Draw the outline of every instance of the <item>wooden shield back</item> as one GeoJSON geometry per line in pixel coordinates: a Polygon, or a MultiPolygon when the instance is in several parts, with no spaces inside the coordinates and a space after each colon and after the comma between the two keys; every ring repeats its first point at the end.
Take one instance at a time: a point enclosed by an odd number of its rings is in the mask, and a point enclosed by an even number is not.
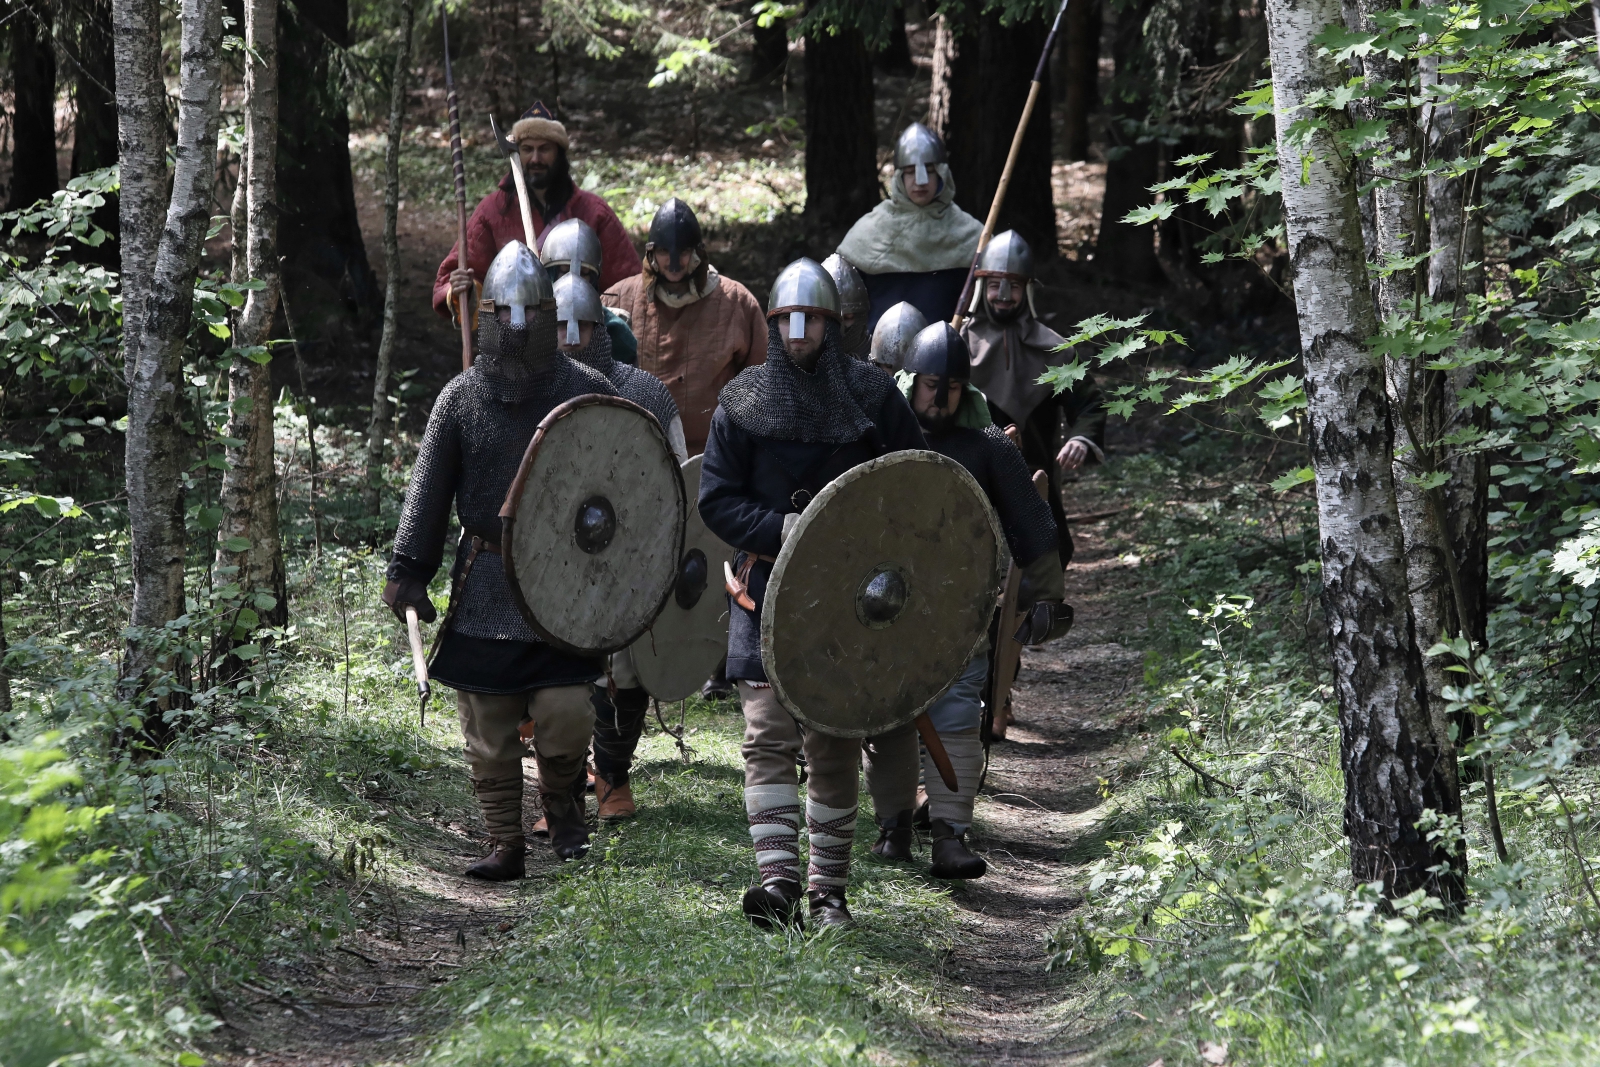
{"type": "Polygon", "coordinates": [[[513,597],[531,627],[550,644],[577,655],[598,655],[623,649],[648,628],[671,593],[682,551],[686,500],[683,480],[660,425],[646,410],[621,398],[592,394],[571,399],[554,409],[542,422],[530,442],[501,512],[503,561],[513,597]],[[613,530],[603,543],[583,537],[577,521],[587,505],[607,509],[614,518],[613,530]]]}
{"type": "Polygon", "coordinates": [[[902,451],[868,461],[842,474],[816,495],[783,545],[768,583],[762,612],[761,649],[766,676],[783,705],[807,726],[835,736],[868,737],[912,721],[957,678],[987,633],[1003,574],[1006,551],[1000,525],[982,489],[961,465],[933,451],[902,451]],[[897,575],[905,596],[903,608],[889,621],[864,613],[863,596],[875,576],[887,572],[897,575]]]}
{"type": "Polygon", "coordinates": [[[688,459],[681,468],[689,503],[683,547],[683,560],[698,551],[706,568],[707,584],[695,597],[689,589],[681,599],[676,589],[653,624],[632,646],[633,662],[642,686],[660,701],[679,701],[697,692],[727,652],[729,607],[723,588],[723,564],[732,560],[735,552],[708,530],[700,516],[697,505],[702,456],[688,459]]]}

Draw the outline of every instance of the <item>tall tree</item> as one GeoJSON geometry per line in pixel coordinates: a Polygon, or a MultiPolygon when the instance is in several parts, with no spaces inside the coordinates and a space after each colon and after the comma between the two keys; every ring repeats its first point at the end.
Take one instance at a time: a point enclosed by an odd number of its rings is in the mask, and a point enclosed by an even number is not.
{"type": "Polygon", "coordinates": [[[1089,119],[1098,101],[1099,59],[1102,24],[1102,0],[1077,0],[1068,6],[1063,31],[1061,74],[1063,85],[1056,87],[1062,98],[1064,125],[1063,155],[1068,160],[1088,160],[1090,142],[1089,119]]]}
{"type": "Polygon", "coordinates": [[[381,494],[385,447],[385,428],[388,418],[388,393],[392,357],[397,331],[396,321],[401,265],[397,230],[399,197],[399,160],[413,31],[413,0],[401,0],[397,16],[399,23],[399,43],[391,76],[389,116],[385,160],[385,218],[384,231],[385,291],[382,332],[376,358],[371,413],[368,427],[364,496],[367,513],[375,520],[381,519],[381,494]]]}
{"type": "Polygon", "coordinates": [[[112,0],[73,0],[67,8],[71,24],[68,35],[74,70],[73,93],[76,113],[71,173],[75,176],[115,164],[117,160],[117,118],[114,88],[116,75],[112,37],[112,0]]]}
{"type": "Polygon", "coordinates": [[[1367,278],[1355,173],[1340,144],[1351,123],[1343,111],[1316,111],[1320,125],[1307,132],[1291,129],[1298,119],[1313,117],[1305,101],[1314,94],[1330,94],[1344,82],[1343,71],[1313,43],[1318,34],[1340,22],[1340,0],[1268,0],[1267,13],[1283,203],[1302,344],[1322,552],[1323,607],[1328,627],[1341,729],[1341,761],[1345,778],[1344,824],[1356,881],[1381,882],[1387,895],[1400,896],[1421,888],[1453,904],[1464,900],[1465,858],[1445,836],[1435,842],[1419,824],[1430,811],[1445,819],[1460,818],[1461,804],[1450,743],[1430,713],[1424,676],[1408,607],[1406,566],[1392,468],[1394,442],[1383,368],[1365,346],[1376,331],[1376,317],[1367,278]]]}
{"type": "Polygon", "coordinates": [[[11,5],[7,18],[12,65],[14,103],[12,125],[12,177],[7,207],[14,210],[50,197],[59,187],[55,128],[56,60],[52,30],[53,8],[48,0],[32,0],[25,6],[11,5]]]}
{"type": "MultiPolygon", "coordinates": [[[[1029,91],[1039,53],[1048,32],[1048,22],[1030,19],[1004,24],[1000,10],[983,12],[977,3],[944,11],[936,37],[933,81],[930,94],[930,125],[945,141],[956,186],[956,202],[980,220],[988,215],[1029,91]]],[[[1056,254],[1056,227],[1053,197],[1050,107],[1035,106],[995,230],[1015,229],[1029,242],[1037,261],[1048,260],[1056,254]]],[[[1041,98],[1049,102],[1049,85],[1041,85],[1041,98]]]]}
{"type": "MultiPolygon", "coordinates": [[[[121,208],[124,310],[123,355],[129,384],[125,466],[132,551],[133,600],[130,621],[134,630],[121,671],[126,682],[138,687],[163,663],[155,632],[184,612],[185,533],[182,482],[189,451],[181,413],[182,353],[192,319],[193,290],[211,212],[220,110],[222,37],[220,0],[183,0],[181,7],[181,56],[176,160],[164,224],[155,235],[150,232],[164,192],[165,92],[161,68],[160,4],[154,0],[115,0],[119,142],[123,171],[121,208]],[[153,253],[149,267],[134,258],[146,250],[153,253]]],[[[147,733],[159,738],[163,731],[158,721],[147,721],[147,733]]]]}
{"type": "Polygon", "coordinates": [[[805,43],[805,174],[807,197],[804,214],[813,245],[832,248],[856,218],[872,209],[880,199],[877,165],[872,60],[860,28],[834,27],[808,32],[805,43]]]}
{"type": "Polygon", "coordinates": [[[1129,211],[1153,202],[1149,187],[1159,180],[1161,150],[1147,128],[1151,104],[1148,72],[1140,69],[1143,26],[1154,0],[1125,0],[1114,7],[1115,25],[1112,48],[1114,75],[1107,103],[1107,165],[1102,212],[1095,257],[1098,268],[1113,277],[1136,284],[1157,284],[1164,279],[1155,251],[1153,233],[1150,227],[1130,225],[1122,221],[1129,211]]]}
{"type": "MultiPolygon", "coordinates": [[[[236,327],[234,347],[240,350],[229,367],[229,417],[225,436],[240,443],[229,447],[220,496],[223,512],[214,572],[217,588],[235,582],[263,623],[279,627],[287,621],[286,577],[278,521],[273,392],[268,342],[279,299],[280,271],[277,252],[276,162],[279,77],[277,39],[278,0],[247,0],[245,7],[244,98],[245,112],[245,155],[241,162],[241,184],[245,190],[245,273],[262,287],[250,291],[236,327]]],[[[233,237],[236,250],[240,234],[235,229],[233,237]]]]}

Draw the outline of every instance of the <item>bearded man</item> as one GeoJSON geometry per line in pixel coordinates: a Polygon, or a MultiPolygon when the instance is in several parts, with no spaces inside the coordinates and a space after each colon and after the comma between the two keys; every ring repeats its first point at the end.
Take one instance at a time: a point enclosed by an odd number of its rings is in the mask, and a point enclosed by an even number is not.
{"type": "MultiPolygon", "coordinates": [[[[925,433],[927,447],[961,464],[974,476],[999,517],[1012,558],[1023,571],[1021,601],[1029,645],[1062,636],[1071,624],[1071,610],[1064,605],[1064,579],[1055,557],[1056,529],[1049,510],[1034,488],[1025,461],[1005,434],[991,423],[982,394],[970,387],[971,369],[968,350],[960,335],[945,322],[936,322],[918,333],[896,379],[925,433]]],[[[970,880],[986,873],[986,862],[967,848],[965,836],[973,821],[974,802],[985,759],[981,739],[982,699],[989,672],[989,650],[985,646],[974,653],[955,682],[926,710],[956,773],[958,789],[948,790],[928,754],[922,758],[931,834],[933,877],[970,880]]],[[[865,763],[867,785],[874,802],[881,837],[872,850],[883,858],[902,861],[911,859],[912,820],[916,797],[917,767],[895,762],[892,755],[905,750],[887,737],[869,739],[865,763]]]]}
{"type": "MultiPolygon", "coordinates": [[[[722,390],[710,427],[701,475],[699,509],[708,528],[736,550],[737,575],[731,583],[727,678],[736,681],[746,724],[742,753],[745,764],[745,802],[760,878],[743,896],[743,913],[759,927],[802,925],[802,904],[808,902],[811,919],[823,927],[850,923],[846,891],[858,801],[861,740],[802,730],[768,684],[760,653],[760,616],[773,561],[810,499],[843,471],[887,452],[923,447],[923,435],[911,410],[887,374],[842,352],[839,297],[832,278],[817,262],[802,258],[781,271],[769,298],[766,362],[743,371],[722,390]],[[802,889],[798,842],[800,809],[796,757],[805,752],[809,793],[804,809],[810,844],[809,869],[802,889]]],[[[902,759],[915,760],[914,738],[902,759]]]]}
{"type": "MultiPolygon", "coordinates": [[[[528,187],[535,230],[535,252],[552,226],[568,218],[579,218],[592,228],[602,244],[609,270],[598,279],[604,289],[637,272],[634,248],[617,216],[602,198],[576,187],[570,175],[568,132],[542,102],[535,102],[512,127],[511,140],[516,144],[528,187]]],[[[452,318],[458,311],[460,294],[468,293],[502,247],[525,236],[514,182],[508,171],[496,190],[478,204],[467,225],[467,264],[459,263],[460,248],[452,248],[437,269],[432,302],[438,315],[452,318]]]]}
{"type": "Polygon", "coordinates": [[[1019,444],[1031,470],[1045,469],[1049,480],[1048,500],[1058,528],[1060,565],[1067,566],[1074,552],[1061,497],[1061,472],[1102,460],[1105,414],[1100,389],[1087,375],[1067,391],[1057,394],[1051,386],[1039,384],[1038,379],[1049,367],[1070,361],[1070,354],[1056,351],[1065,339],[1036,319],[1033,304],[1033,259],[1030,247],[1016,231],[1006,231],[990,240],[975,272],[981,288],[978,313],[964,321],[960,332],[971,352],[972,382],[986,395],[993,420],[1001,426],[1014,425],[1019,433],[1019,444]]]}
{"type": "Polygon", "coordinates": [[[913,304],[930,323],[952,319],[983,226],[954,203],[955,187],[942,141],[924,125],[915,122],[902,132],[896,143],[890,196],[854,224],[838,247],[838,253],[861,274],[871,299],[867,327],[869,332],[888,308],[904,300],[913,304]]]}
{"type": "Polygon", "coordinates": [[[696,215],[685,201],[672,197],[656,212],[649,230],[642,272],[602,288],[604,302],[626,313],[638,343],[638,366],[665,382],[683,420],[686,442],[691,456],[705,449],[719,391],[741,371],[766,359],[768,334],[760,304],[744,285],[719,274],[710,262],[696,215]]]}
{"type": "Polygon", "coordinates": [[[463,530],[452,570],[451,599],[430,668],[431,679],[455,689],[467,764],[493,845],[490,855],[467,868],[466,875],[496,882],[523,877],[525,868],[521,723],[532,720],[540,794],[555,854],[565,860],[585,853],[589,840],[580,798],[586,757],[596,712],[593,682],[604,671],[600,659],[566,654],[539,639],[516,606],[502,563],[500,510],[527,446],[542,419],[559,404],[580,395],[617,393],[605,376],[556,352],[554,294],[546,272],[523,242],[513,240],[501,249],[487,271],[478,314],[478,359],[446,385],[434,403],[408,489],[381,599],[404,621],[408,605],[426,622],[437,615],[426,590],[440,566],[452,503],[463,530]]]}

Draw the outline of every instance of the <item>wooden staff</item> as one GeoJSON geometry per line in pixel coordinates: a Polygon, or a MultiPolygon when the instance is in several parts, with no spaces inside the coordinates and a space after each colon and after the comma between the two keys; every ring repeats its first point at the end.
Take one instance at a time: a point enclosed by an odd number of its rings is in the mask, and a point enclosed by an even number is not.
{"type": "MultiPolygon", "coordinates": [[[[458,269],[468,269],[466,191],[463,145],[460,130],[459,110],[450,59],[447,17],[445,3],[441,0],[441,24],[443,29],[445,70],[455,193],[458,209],[458,269]]],[[[462,370],[470,369],[473,363],[469,289],[459,296],[459,313],[462,343],[462,370]]]]}
{"type": "Polygon", "coordinates": [[[1042,87],[1042,82],[1069,0],[1062,0],[1046,40],[1031,83],[1030,90],[1010,147],[1003,171],[965,281],[957,307],[950,324],[958,330],[966,318],[974,296],[975,274],[981,255],[992,237],[999,213],[1007,192],[1024,137],[1042,87]]]}

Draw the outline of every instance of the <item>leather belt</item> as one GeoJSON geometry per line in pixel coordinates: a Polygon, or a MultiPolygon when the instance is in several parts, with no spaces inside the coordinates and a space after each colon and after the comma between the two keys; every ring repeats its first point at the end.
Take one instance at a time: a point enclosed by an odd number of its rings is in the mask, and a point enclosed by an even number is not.
{"type": "Polygon", "coordinates": [[[753,612],[757,607],[748,592],[749,575],[756,561],[776,562],[776,557],[745,551],[743,561],[736,573],[728,562],[724,561],[725,589],[742,608],[753,612]]]}

